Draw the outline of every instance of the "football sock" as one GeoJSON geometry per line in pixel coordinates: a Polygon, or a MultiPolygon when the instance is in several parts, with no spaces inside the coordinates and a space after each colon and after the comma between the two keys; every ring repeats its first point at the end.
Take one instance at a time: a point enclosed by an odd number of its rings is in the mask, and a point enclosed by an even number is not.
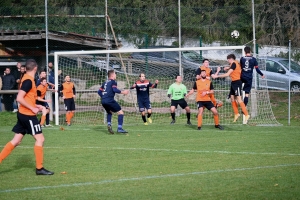
{"type": "Polygon", "coordinates": [[[215,125],[219,125],[219,116],[218,115],[214,115],[214,119],[215,125]]]}
{"type": "Polygon", "coordinates": [[[0,163],[10,154],[15,147],[11,142],[8,142],[3,149],[0,154],[0,163]]]}
{"type": "Polygon", "coordinates": [[[68,112],[67,111],[66,116],[67,123],[70,123],[70,113],[68,112]]]}
{"type": "Polygon", "coordinates": [[[39,169],[43,168],[43,147],[41,146],[34,146],[34,150],[36,161],[36,168],[39,169]]]}
{"type": "Polygon", "coordinates": [[[147,118],[150,118],[152,113],[148,113],[147,116],[147,118]]]}
{"type": "Polygon", "coordinates": [[[40,125],[43,125],[45,123],[46,115],[43,115],[41,116],[40,125]]]}
{"type": "Polygon", "coordinates": [[[187,119],[190,120],[190,113],[186,113],[187,119]]]}
{"type": "Polygon", "coordinates": [[[107,113],[107,124],[110,125],[111,125],[112,115],[111,113],[107,113]]]}
{"type": "Polygon", "coordinates": [[[172,119],[175,120],[175,113],[171,113],[172,119]]]}
{"type": "Polygon", "coordinates": [[[124,115],[118,115],[118,128],[122,128],[123,123],[123,119],[124,115]]]}
{"type": "Polygon", "coordinates": [[[244,115],[247,116],[248,116],[248,112],[244,103],[242,102],[240,103],[239,103],[244,115]]]}
{"type": "Polygon", "coordinates": [[[46,114],[46,124],[48,125],[50,122],[49,118],[49,114],[50,113],[46,114]]]}
{"type": "Polygon", "coordinates": [[[244,97],[244,103],[246,107],[248,103],[248,97],[244,97]]]}
{"type": "Polygon", "coordinates": [[[73,118],[74,114],[74,112],[70,112],[70,120],[73,118]]]}
{"type": "Polygon", "coordinates": [[[234,102],[230,102],[232,103],[232,107],[234,112],[234,114],[238,114],[238,105],[236,101],[232,101],[234,102]]]}
{"type": "Polygon", "coordinates": [[[145,123],[146,121],[146,116],[144,115],[142,115],[143,122],[145,123]]]}
{"type": "Polygon", "coordinates": [[[198,115],[198,119],[197,117],[198,121],[198,127],[201,127],[202,125],[202,115],[198,115]]]}
{"type": "Polygon", "coordinates": [[[212,102],[215,107],[217,103],[215,98],[214,95],[215,94],[210,94],[210,97],[212,102]]]}

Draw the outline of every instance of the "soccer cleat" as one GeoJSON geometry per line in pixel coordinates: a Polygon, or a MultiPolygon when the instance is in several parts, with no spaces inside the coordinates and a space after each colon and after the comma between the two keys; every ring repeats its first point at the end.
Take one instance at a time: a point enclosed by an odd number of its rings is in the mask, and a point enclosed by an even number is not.
{"type": "Polygon", "coordinates": [[[250,115],[246,115],[248,116],[245,116],[245,123],[246,125],[250,117],[250,115]]]}
{"type": "Polygon", "coordinates": [[[240,116],[240,114],[235,114],[233,122],[236,122],[237,120],[240,116]]]}
{"type": "Polygon", "coordinates": [[[187,125],[192,125],[189,119],[187,122],[187,125]]]}
{"type": "Polygon", "coordinates": [[[111,134],[115,134],[114,133],[112,129],[112,126],[111,125],[107,125],[108,132],[111,134]]]}
{"type": "Polygon", "coordinates": [[[42,169],[36,169],[36,175],[52,175],[55,173],[50,171],[49,171],[44,168],[40,168],[42,169]]]}
{"type": "Polygon", "coordinates": [[[144,122],[144,125],[148,125],[148,123],[146,122],[144,122]]]}
{"type": "Polygon", "coordinates": [[[54,127],[50,124],[46,124],[45,127],[54,127]]]}
{"type": "Polygon", "coordinates": [[[197,130],[201,130],[201,127],[198,127],[197,130]]]}
{"type": "Polygon", "coordinates": [[[71,124],[69,123],[67,123],[67,126],[71,126],[71,124]]]}
{"type": "Polygon", "coordinates": [[[172,120],[170,124],[173,125],[175,122],[175,120],[172,120]]]}
{"type": "Polygon", "coordinates": [[[149,123],[151,124],[152,123],[152,119],[151,118],[147,118],[149,123]]]}
{"type": "Polygon", "coordinates": [[[225,130],[224,129],[221,125],[215,125],[215,128],[217,128],[221,130],[225,130]]]}
{"type": "Polygon", "coordinates": [[[40,127],[44,128],[45,126],[44,125],[40,125],[40,127]]]}
{"type": "Polygon", "coordinates": [[[121,128],[120,128],[116,131],[119,133],[125,134],[128,133],[128,132],[121,128]]]}

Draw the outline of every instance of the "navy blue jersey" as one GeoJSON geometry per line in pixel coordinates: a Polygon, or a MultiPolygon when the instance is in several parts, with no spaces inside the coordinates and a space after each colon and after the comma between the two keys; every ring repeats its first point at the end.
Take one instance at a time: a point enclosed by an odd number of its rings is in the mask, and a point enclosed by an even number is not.
{"type": "Polygon", "coordinates": [[[108,79],[110,80],[108,80],[102,84],[98,92],[98,93],[101,97],[102,98],[102,102],[110,102],[114,100],[115,93],[121,93],[121,92],[117,87],[117,82],[114,80],[108,79]]]}
{"type": "MultiPolygon", "coordinates": [[[[150,88],[154,88],[158,85],[157,84],[153,84],[147,80],[141,81],[139,80],[135,82],[135,86],[137,93],[137,99],[140,100],[149,99],[149,88],[152,87],[150,88]]],[[[132,90],[134,87],[131,87],[132,90]]]]}
{"type": "Polygon", "coordinates": [[[246,79],[252,79],[253,77],[253,69],[255,68],[258,74],[259,73],[262,77],[263,75],[261,71],[260,71],[258,67],[258,63],[255,57],[251,56],[245,56],[240,59],[241,68],[242,68],[241,78],[246,79]]]}

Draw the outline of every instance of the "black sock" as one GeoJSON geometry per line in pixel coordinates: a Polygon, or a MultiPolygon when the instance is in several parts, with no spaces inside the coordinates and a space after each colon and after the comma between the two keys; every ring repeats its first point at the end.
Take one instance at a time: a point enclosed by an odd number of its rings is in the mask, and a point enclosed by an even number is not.
{"type": "Polygon", "coordinates": [[[248,103],[248,97],[244,97],[244,103],[246,107],[248,103]]]}
{"type": "Polygon", "coordinates": [[[150,118],[151,117],[151,113],[148,113],[147,118],[150,118]]]}
{"type": "Polygon", "coordinates": [[[186,113],[187,119],[189,122],[190,120],[190,113],[186,113]]]}
{"type": "Polygon", "coordinates": [[[145,124],[146,121],[146,119],[145,115],[142,115],[142,118],[145,124]]]}
{"type": "Polygon", "coordinates": [[[171,113],[172,119],[175,120],[175,113],[171,113]]]}

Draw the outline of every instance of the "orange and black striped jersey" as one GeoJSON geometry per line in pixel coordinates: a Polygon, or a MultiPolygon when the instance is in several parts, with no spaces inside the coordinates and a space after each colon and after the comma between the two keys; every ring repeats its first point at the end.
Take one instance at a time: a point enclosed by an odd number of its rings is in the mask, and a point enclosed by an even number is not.
{"type": "Polygon", "coordinates": [[[208,94],[207,94],[204,96],[202,96],[202,93],[205,92],[209,91],[214,89],[211,81],[207,79],[201,79],[197,80],[194,84],[193,89],[196,90],[197,90],[196,101],[196,102],[201,101],[211,101],[210,95],[208,94]]]}
{"type": "Polygon", "coordinates": [[[230,69],[234,70],[233,71],[230,75],[231,80],[233,81],[240,80],[241,78],[241,72],[242,70],[240,65],[238,61],[234,61],[232,64],[231,62],[230,69]]]}
{"type": "MultiPolygon", "coordinates": [[[[36,107],[37,91],[35,83],[34,78],[27,74],[24,74],[20,84],[20,90],[22,90],[26,92],[24,98],[27,103],[34,107],[36,107]]],[[[36,115],[35,113],[31,111],[32,110],[20,104],[19,108],[19,112],[25,115],[32,116],[36,115]]]]}
{"type": "Polygon", "coordinates": [[[60,91],[61,91],[64,97],[68,99],[69,98],[73,98],[73,94],[74,96],[76,92],[75,89],[74,83],[70,82],[64,82],[61,87],[60,91]]]}
{"type": "Polygon", "coordinates": [[[41,84],[37,87],[37,97],[42,97],[40,98],[44,99],[47,91],[48,85],[47,83],[45,86],[41,84]]]}

